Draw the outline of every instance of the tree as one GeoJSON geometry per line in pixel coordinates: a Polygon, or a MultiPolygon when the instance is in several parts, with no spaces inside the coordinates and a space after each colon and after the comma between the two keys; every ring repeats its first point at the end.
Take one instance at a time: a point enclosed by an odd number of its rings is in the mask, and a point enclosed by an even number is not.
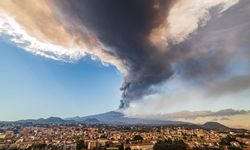
{"type": "Polygon", "coordinates": [[[118,149],[120,150],[124,150],[124,144],[120,144],[122,145],[119,145],[118,149]]]}
{"type": "Polygon", "coordinates": [[[173,141],[170,139],[166,139],[168,140],[161,140],[156,143],[153,148],[153,150],[167,150],[165,149],[170,150],[187,150],[188,148],[187,144],[186,144],[181,140],[177,140],[173,141]]]}
{"type": "Polygon", "coordinates": [[[143,139],[140,135],[136,135],[133,137],[133,141],[141,141],[139,142],[143,141],[143,139]]]}
{"type": "Polygon", "coordinates": [[[131,150],[131,148],[130,147],[126,147],[125,150],[131,150]]]}
{"type": "Polygon", "coordinates": [[[31,147],[31,149],[36,149],[41,150],[39,149],[44,149],[48,146],[45,144],[35,143],[37,144],[33,144],[31,147]]]}
{"type": "Polygon", "coordinates": [[[84,142],[83,140],[78,140],[76,143],[76,149],[78,150],[87,149],[87,147],[84,142]]]}
{"type": "Polygon", "coordinates": [[[235,136],[229,135],[225,138],[223,138],[221,139],[219,144],[222,146],[227,146],[229,150],[239,150],[243,148],[240,147],[236,147],[231,145],[231,142],[237,142],[241,144],[242,146],[242,143],[237,140],[235,136]]]}

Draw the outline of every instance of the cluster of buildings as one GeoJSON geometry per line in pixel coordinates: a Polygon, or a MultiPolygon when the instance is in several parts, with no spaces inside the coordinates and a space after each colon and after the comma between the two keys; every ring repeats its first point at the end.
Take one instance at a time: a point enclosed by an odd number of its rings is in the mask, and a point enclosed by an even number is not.
{"type": "MultiPolygon", "coordinates": [[[[116,150],[120,149],[143,150],[152,150],[157,141],[166,139],[177,140],[182,140],[188,147],[188,149],[193,149],[198,147],[221,148],[221,144],[223,140],[230,136],[235,140],[229,141],[228,146],[237,147],[243,149],[250,149],[250,132],[237,133],[228,131],[221,132],[212,130],[197,129],[178,127],[150,126],[141,126],[101,125],[76,125],[72,126],[58,125],[53,126],[24,126],[26,127],[4,126],[0,126],[0,149],[27,149],[34,147],[44,149],[49,147],[59,149],[101,149],[116,150]]],[[[225,144],[224,146],[225,150],[227,147],[225,144]]]]}

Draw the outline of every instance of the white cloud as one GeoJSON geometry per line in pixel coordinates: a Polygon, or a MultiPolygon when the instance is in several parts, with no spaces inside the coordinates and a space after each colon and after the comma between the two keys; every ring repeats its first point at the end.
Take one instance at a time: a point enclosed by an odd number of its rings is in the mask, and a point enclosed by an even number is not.
{"type": "Polygon", "coordinates": [[[1,14],[0,15],[0,35],[7,35],[14,44],[28,52],[33,53],[31,54],[42,56],[50,59],[68,62],[74,62],[82,58],[88,54],[92,56],[91,58],[93,59],[97,59],[101,60],[102,64],[105,66],[111,64],[115,66],[120,71],[124,73],[126,72],[126,70],[121,61],[114,57],[104,52],[103,49],[107,49],[107,47],[106,47],[100,43],[94,47],[94,45],[92,45],[92,49],[87,46],[87,44],[83,43],[83,41],[79,43],[73,43],[69,46],[59,45],[61,44],[55,44],[48,39],[45,39],[41,40],[37,38],[35,37],[37,36],[32,36],[17,22],[16,22],[15,18],[8,16],[3,13],[1,14]]]}
{"type": "Polygon", "coordinates": [[[83,25],[78,33],[73,33],[69,31],[59,16],[56,16],[55,10],[52,6],[52,1],[32,1],[28,0],[18,1],[11,1],[0,1],[0,33],[8,36],[13,43],[27,51],[33,54],[56,60],[71,62],[76,61],[88,54],[93,58],[99,58],[103,64],[111,64],[117,67],[121,72],[125,72],[126,70],[121,61],[117,58],[113,56],[108,53],[111,49],[102,44],[98,39],[85,28],[83,25]]]}
{"type": "Polygon", "coordinates": [[[10,40],[15,43],[20,47],[29,52],[33,53],[33,54],[56,60],[71,61],[77,60],[84,56],[85,56],[85,52],[79,48],[66,48],[62,46],[53,44],[51,43],[38,40],[35,36],[31,36],[17,23],[14,18],[8,16],[3,14],[0,14],[0,33],[3,34],[10,36],[10,40]]]}
{"type": "Polygon", "coordinates": [[[177,44],[184,41],[189,38],[190,34],[191,34],[197,30],[200,26],[202,26],[206,25],[207,21],[210,20],[210,9],[217,6],[220,6],[220,10],[218,13],[222,13],[231,7],[239,2],[239,0],[201,0],[203,1],[197,0],[178,0],[171,8],[165,21],[162,25],[152,31],[150,38],[151,40],[154,44],[164,48],[165,46],[163,45],[169,45],[166,43],[171,42],[177,44]]]}

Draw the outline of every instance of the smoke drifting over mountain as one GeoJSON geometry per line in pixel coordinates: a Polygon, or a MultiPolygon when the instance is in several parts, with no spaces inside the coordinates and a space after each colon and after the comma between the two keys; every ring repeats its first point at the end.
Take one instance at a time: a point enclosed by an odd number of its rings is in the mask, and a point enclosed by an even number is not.
{"type": "MultiPolygon", "coordinates": [[[[112,64],[118,68],[125,76],[121,89],[123,92],[120,108],[125,108],[129,106],[130,102],[138,100],[147,95],[157,92],[157,86],[160,85],[176,75],[180,76],[184,80],[197,83],[201,86],[208,81],[215,83],[223,78],[223,81],[235,75],[234,70],[229,68],[231,63],[235,62],[236,55],[243,60],[242,64],[249,64],[249,42],[250,36],[249,32],[250,3],[246,0],[218,0],[214,1],[208,0],[136,0],[48,0],[34,1],[24,0],[21,2],[17,0],[0,1],[0,32],[10,35],[13,41],[32,53],[58,60],[73,61],[77,60],[86,55],[90,55],[99,59],[104,63],[112,64]]],[[[236,72],[246,71],[248,75],[248,67],[236,72]]],[[[241,84],[237,86],[240,89],[241,84]]]]}
{"type": "Polygon", "coordinates": [[[186,119],[194,119],[208,117],[220,118],[223,120],[227,120],[229,119],[225,117],[227,117],[239,115],[248,115],[250,114],[250,110],[242,110],[226,109],[222,109],[224,110],[214,111],[183,111],[171,113],[157,114],[142,115],[132,116],[134,117],[143,118],[147,118],[163,120],[169,120],[186,119]]]}

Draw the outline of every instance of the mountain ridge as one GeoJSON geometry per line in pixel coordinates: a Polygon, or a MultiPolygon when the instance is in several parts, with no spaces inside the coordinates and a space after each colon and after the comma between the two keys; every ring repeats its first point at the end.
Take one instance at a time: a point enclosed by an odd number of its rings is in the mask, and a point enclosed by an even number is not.
{"type": "Polygon", "coordinates": [[[74,120],[80,122],[86,121],[85,120],[90,118],[94,118],[98,120],[102,123],[107,124],[175,124],[180,124],[183,122],[175,121],[169,121],[157,120],[147,119],[133,118],[127,117],[122,113],[118,111],[109,111],[109,112],[98,114],[86,116],[80,117],[78,116],[70,118],[66,118],[66,120],[74,120]]]}
{"type": "Polygon", "coordinates": [[[244,129],[238,129],[230,128],[224,125],[217,122],[207,122],[203,124],[200,125],[186,122],[175,121],[165,120],[167,121],[161,120],[144,119],[136,118],[132,118],[126,117],[123,113],[116,111],[109,111],[109,112],[92,115],[85,116],[81,117],[78,116],[70,118],[65,118],[63,119],[59,117],[50,117],[45,119],[43,118],[35,119],[17,120],[19,121],[0,122],[1,123],[7,123],[26,124],[31,125],[42,124],[46,125],[67,124],[82,124],[80,123],[88,124],[92,124],[123,125],[160,125],[178,127],[195,128],[199,128],[209,130],[217,130],[222,131],[226,130],[237,131],[248,131],[244,129]]]}

